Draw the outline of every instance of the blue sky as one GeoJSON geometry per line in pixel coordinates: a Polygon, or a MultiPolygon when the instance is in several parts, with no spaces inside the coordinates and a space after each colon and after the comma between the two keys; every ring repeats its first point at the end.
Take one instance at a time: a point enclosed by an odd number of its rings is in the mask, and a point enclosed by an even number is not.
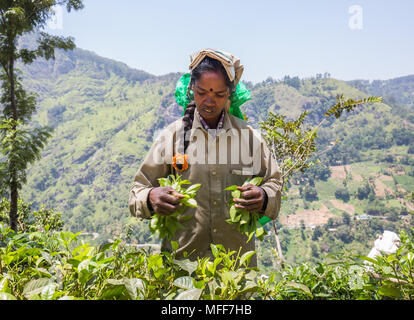
{"type": "Polygon", "coordinates": [[[93,51],[102,56],[123,62],[132,67],[157,75],[173,72],[187,72],[190,53],[206,47],[216,48],[232,53],[240,58],[246,68],[242,79],[256,83],[270,76],[277,80],[286,75],[304,77],[309,77],[319,73],[329,72],[332,77],[343,80],[360,79],[385,79],[414,74],[414,0],[408,0],[334,0],[282,0],[244,0],[176,1],[158,0],[145,1],[137,0],[84,0],[85,8],[80,11],[64,12],[60,21],[62,28],[45,28],[52,34],[73,36],[78,47],[93,51]],[[357,11],[350,12],[350,7],[357,5],[357,11]]]}

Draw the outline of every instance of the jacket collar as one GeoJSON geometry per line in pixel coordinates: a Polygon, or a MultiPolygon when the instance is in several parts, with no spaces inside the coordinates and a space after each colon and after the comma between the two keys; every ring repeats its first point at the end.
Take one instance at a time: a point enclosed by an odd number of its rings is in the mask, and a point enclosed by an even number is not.
{"type": "MultiPolygon", "coordinates": [[[[205,132],[207,133],[202,124],[200,119],[200,115],[198,112],[194,112],[194,117],[193,122],[192,129],[201,129],[205,132]]],[[[227,130],[232,128],[233,127],[231,123],[230,115],[226,109],[225,107],[224,112],[224,117],[222,130],[223,129],[227,131],[227,130]]],[[[211,129],[209,130],[213,130],[215,129],[211,129]]]]}

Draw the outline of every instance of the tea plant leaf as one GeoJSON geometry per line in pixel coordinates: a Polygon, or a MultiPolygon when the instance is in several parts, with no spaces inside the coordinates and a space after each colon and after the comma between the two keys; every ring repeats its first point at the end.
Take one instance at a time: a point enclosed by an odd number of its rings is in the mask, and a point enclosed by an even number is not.
{"type": "Polygon", "coordinates": [[[224,271],[224,272],[220,274],[220,275],[222,279],[225,284],[226,285],[230,284],[234,284],[235,283],[237,278],[238,278],[238,273],[233,271],[224,271]]]}
{"type": "Polygon", "coordinates": [[[184,289],[194,289],[195,287],[193,278],[189,276],[184,276],[174,280],[173,284],[178,287],[184,289]]]}
{"type": "Polygon", "coordinates": [[[377,260],[366,256],[358,255],[357,257],[362,260],[364,260],[370,262],[374,264],[378,264],[379,262],[377,260]]]}
{"type": "Polygon", "coordinates": [[[41,293],[40,297],[41,295],[42,300],[50,300],[52,299],[55,292],[56,284],[52,283],[50,283],[42,289],[41,293]]]}
{"type": "Polygon", "coordinates": [[[68,296],[66,295],[62,297],[57,300],[77,300],[77,298],[72,296],[68,296]]]}
{"type": "Polygon", "coordinates": [[[124,298],[127,293],[127,292],[126,288],[122,279],[107,279],[107,282],[104,288],[99,297],[99,299],[107,300],[112,299],[119,299],[124,298]]]}
{"type": "Polygon", "coordinates": [[[233,190],[231,194],[233,198],[240,198],[241,194],[241,191],[239,190],[233,190]]]}
{"type": "Polygon", "coordinates": [[[307,286],[296,282],[290,281],[286,283],[286,286],[288,286],[300,291],[304,293],[310,297],[311,298],[313,298],[313,296],[310,290],[307,286]]]}
{"type": "Polygon", "coordinates": [[[196,184],[192,185],[186,189],[186,193],[189,194],[189,193],[193,193],[198,190],[201,186],[201,184],[196,184]]]}
{"type": "Polygon", "coordinates": [[[179,246],[178,242],[174,241],[171,241],[171,245],[172,249],[174,252],[177,251],[177,250],[179,246]]]}
{"type": "Polygon", "coordinates": [[[246,261],[246,266],[249,265],[251,258],[256,252],[254,251],[249,251],[245,253],[241,256],[239,264],[240,264],[241,267],[246,261]]]}
{"type": "Polygon", "coordinates": [[[0,282],[0,292],[6,292],[8,288],[8,281],[9,275],[6,275],[0,282]]]}
{"type": "MultiPolygon", "coordinates": [[[[248,237],[246,242],[249,242],[256,233],[257,239],[262,240],[267,233],[260,223],[260,218],[258,212],[250,212],[246,210],[237,208],[235,207],[234,198],[241,198],[241,191],[237,190],[237,186],[231,186],[224,189],[225,190],[232,190],[231,194],[233,199],[230,199],[228,203],[229,207],[229,213],[230,219],[225,220],[227,223],[236,225],[240,233],[244,234],[248,237]]],[[[250,184],[257,186],[263,181],[263,177],[255,177],[247,180],[243,184],[243,186],[250,184]]]]}
{"type": "Polygon", "coordinates": [[[240,293],[255,292],[256,292],[259,287],[254,281],[252,281],[248,280],[244,286],[242,290],[240,290],[240,293]]]}
{"type": "Polygon", "coordinates": [[[182,269],[188,272],[190,276],[197,268],[197,264],[198,265],[196,261],[191,261],[187,259],[183,260],[175,260],[175,259],[172,261],[182,269]]]}
{"type": "MultiPolygon", "coordinates": [[[[201,187],[201,184],[194,184],[187,188],[182,187],[183,184],[191,184],[191,182],[187,180],[181,180],[181,176],[177,175],[171,175],[167,178],[162,178],[158,179],[160,186],[169,186],[185,197],[178,200],[183,206],[177,210],[172,213],[171,215],[165,216],[157,214],[153,214],[149,226],[151,233],[157,233],[159,238],[163,238],[172,239],[178,229],[183,229],[183,226],[177,221],[179,220],[178,216],[184,212],[185,207],[197,208],[197,202],[194,198],[197,190],[201,187]]],[[[192,218],[191,216],[187,216],[186,219],[192,218]]]]}
{"type": "Polygon", "coordinates": [[[237,218],[240,216],[237,216],[237,208],[236,210],[235,206],[231,206],[229,211],[230,217],[232,222],[236,222],[240,220],[240,217],[237,221],[237,218]]]}
{"type": "Polygon", "coordinates": [[[16,297],[15,298],[12,294],[5,292],[0,292],[0,300],[17,300],[16,297]]]}
{"type": "Polygon", "coordinates": [[[396,287],[392,285],[382,285],[378,292],[380,294],[384,296],[390,297],[399,298],[401,297],[401,293],[400,290],[396,287]]]}
{"type": "Polygon", "coordinates": [[[183,199],[182,203],[189,207],[195,208],[197,207],[197,203],[195,199],[183,199]]]}
{"type": "Polygon", "coordinates": [[[219,256],[220,251],[218,247],[214,244],[211,244],[210,246],[212,253],[215,258],[218,258],[219,256]]]}
{"type": "Polygon", "coordinates": [[[190,289],[183,292],[178,295],[175,299],[176,300],[199,300],[202,292],[204,290],[197,288],[193,288],[195,289],[190,289]]]}
{"type": "Polygon", "coordinates": [[[237,190],[238,185],[237,187],[237,185],[233,185],[231,186],[230,186],[224,189],[226,191],[232,191],[237,190]]]}
{"type": "Polygon", "coordinates": [[[128,293],[133,300],[137,300],[137,298],[143,299],[144,298],[145,284],[143,280],[138,278],[125,278],[122,280],[128,293]]]}
{"type": "Polygon", "coordinates": [[[23,295],[28,298],[31,296],[36,294],[40,294],[45,287],[52,283],[52,280],[48,278],[39,278],[41,279],[37,279],[29,281],[25,286],[23,290],[23,295]]]}
{"type": "Polygon", "coordinates": [[[260,185],[261,181],[262,183],[263,177],[256,177],[254,178],[250,179],[252,180],[248,180],[243,184],[252,184],[256,186],[260,185]]]}

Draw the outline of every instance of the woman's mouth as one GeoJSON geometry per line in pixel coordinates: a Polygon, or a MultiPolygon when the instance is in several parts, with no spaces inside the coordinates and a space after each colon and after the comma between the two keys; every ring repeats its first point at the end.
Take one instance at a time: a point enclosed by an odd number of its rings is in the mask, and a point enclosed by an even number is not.
{"type": "Polygon", "coordinates": [[[206,107],[202,108],[203,111],[207,113],[213,113],[214,112],[214,108],[211,108],[206,107]]]}

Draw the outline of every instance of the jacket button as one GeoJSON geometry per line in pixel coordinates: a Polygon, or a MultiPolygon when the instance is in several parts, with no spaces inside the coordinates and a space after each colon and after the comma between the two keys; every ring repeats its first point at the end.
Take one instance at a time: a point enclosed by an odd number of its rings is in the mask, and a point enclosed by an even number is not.
{"type": "Polygon", "coordinates": [[[217,201],[213,201],[213,205],[216,206],[217,205],[217,201]]]}
{"type": "Polygon", "coordinates": [[[213,229],[213,232],[216,233],[217,231],[217,229],[213,229]]]}
{"type": "Polygon", "coordinates": [[[216,175],[216,171],[212,171],[211,173],[214,177],[216,175]]]}

